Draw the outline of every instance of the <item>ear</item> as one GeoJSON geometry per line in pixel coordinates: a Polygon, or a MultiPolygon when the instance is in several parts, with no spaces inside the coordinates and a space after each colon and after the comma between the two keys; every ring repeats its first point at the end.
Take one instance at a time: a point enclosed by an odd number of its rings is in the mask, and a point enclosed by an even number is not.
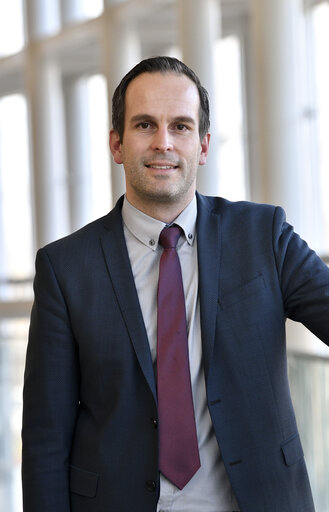
{"type": "Polygon", "coordinates": [[[117,131],[116,131],[112,129],[110,132],[109,139],[109,143],[110,149],[114,160],[116,164],[121,164],[123,163],[122,158],[122,147],[120,137],[117,131]]]}
{"type": "Polygon", "coordinates": [[[203,165],[206,163],[207,157],[209,151],[210,137],[211,136],[210,133],[207,133],[204,137],[201,142],[201,151],[199,161],[199,165],[203,165]]]}

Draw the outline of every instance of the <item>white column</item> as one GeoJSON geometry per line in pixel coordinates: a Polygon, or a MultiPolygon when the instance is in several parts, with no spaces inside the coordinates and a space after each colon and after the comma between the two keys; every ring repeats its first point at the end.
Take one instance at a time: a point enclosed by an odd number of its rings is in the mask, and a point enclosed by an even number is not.
{"type": "MultiPolygon", "coordinates": [[[[112,110],[111,106],[112,98],[115,89],[125,74],[135,65],[141,60],[141,52],[140,43],[134,22],[129,18],[129,12],[123,8],[121,12],[119,7],[113,8],[108,8],[108,12],[105,21],[104,33],[106,53],[104,56],[104,71],[107,78],[108,87],[109,117],[111,121],[112,110]]],[[[114,203],[125,191],[125,178],[122,165],[115,164],[112,158],[111,166],[112,199],[114,203]]]]}
{"type": "Polygon", "coordinates": [[[23,6],[27,21],[26,28],[30,39],[38,39],[44,35],[55,33],[60,28],[61,20],[59,2],[51,1],[46,2],[43,0],[24,0],[23,6]]]}
{"type": "Polygon", "coordinates": [[[34,199],[36,242],[37,248],[68,233],[69,229],[68,213],[66,165],[65,132],[64,114],[60,72],[56,63],[44,62],[40,55],[38,59],[30,60],[27,72],[29,83],[29,99],[31,114],[32,149],[31,153],[33,162],[31,167],[33,171],[34,199]]]}
{"type": "Polygon", "coordinates": [[[179,25],[178,29],[180,36],[180,44],[182,51],[182,61],[193,69],[198,76],[202,84],[207,90],[209,94],[211,118],[211,138],[210,151],[206,165],[200,168],[198,173],[197,188],[202,193],[210,195],[217,195],[219,187],[219,165],[218,156],[219,138],[215,115],[215,94],[214,71],[215,62],[214,59],[214,44],[220,33],[220,7],[219,0],[177,0],[178,11],[179,15],[179,25]]]}
{"type": "MultiPolygon", "coordinates": [[[[35,225],[34,234],[36,248],[64,235],[68,232],[68,215],[66,190],[65,126],[60,69],[56,63],[45,60],[39,52],[38,45],[30,44],[27,52],[26,70],[27,98],[30,114],[30,147],[32,178],[32,193],[34,205],[34,221],[35,225]]],[[[47,34],[54,32],[60,28],[60,15],[59,2],[50,2],[46,3],[42,0],[25,0],[24,5],[26,16],[26,29],[29,41],[32,42],[47,34]]]]}
{"type": "Polygon", "coordinates": [[[301,143],[301,117],[302,113],[300,91],[301,71],[299,58],[301,19],[301,0],[251,0],[252,14],[253,40],[257,81],[256,92],[258,103],[258,132],[256,136],[257,149],[260,155],[259,175],[255,176],[251,170],[252,180],[261,180],[262,185],[259,189],[262,197],[257,197],[258,200],[283,206],[286,210],[288,219],[299,231],[302,227],[301,192],[302,172],[300,156],[302,152],[301,143]]]}

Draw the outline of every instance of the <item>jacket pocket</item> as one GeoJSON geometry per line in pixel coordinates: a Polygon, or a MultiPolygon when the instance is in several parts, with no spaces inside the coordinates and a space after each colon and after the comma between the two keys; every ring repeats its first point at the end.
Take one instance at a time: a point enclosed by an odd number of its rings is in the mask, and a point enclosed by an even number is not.
{"type": "Polygon", "coordinates": [[[70,491],[77,494],[87,497],[92,498],[96,496],[97,489],[99,476],[97,473],[92,472],[85,470],[79,468],[71,465],[70,468],[70,491]]]}
{"type": "Polygon", "coordinates": [[[282,443],[281,448],[286,465],[290,466],[296,463],[305,456],[304,455],[300,439],[297,433],[295,436],[282,443]]]}

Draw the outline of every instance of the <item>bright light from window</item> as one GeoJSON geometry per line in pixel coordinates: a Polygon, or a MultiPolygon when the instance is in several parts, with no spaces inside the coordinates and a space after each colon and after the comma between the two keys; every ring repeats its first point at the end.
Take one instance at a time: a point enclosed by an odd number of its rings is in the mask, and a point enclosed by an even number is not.
{"type": "Polygon", "coordinates": [[[215,48],[215,57],[216,61],[215,72],[216,90],[217,94],[216,101],[217,110],[216,114],[220,137],[219,158],[219,166],[220,178],[219,191],[220,195],[232,200],[238,200],[245,199],[247,195],[243,129],[243,121],[242,84],[240,54],[240,44],[238,38],[234,36],[231,36],[217,41],[215,48]]]}
{"type": "Polygon", "coordinates": [[[29,164],[27,124],[27,105],[24,97],[20,95],[11,95],[0,100],[0,207],[0,249],[1,253],[0,258],[1,264],[0,273],[1,277],[21,278],[28,277],[33,273],[32,250],[32,231],[29,164]]]}
{"type": "Polygon", "coordinates": [[[328,97],[329,85],[328,50],[329,46],[329,7],[328,3],[322,3],[313,9],[313,20],[315,55],[315,80],[317,109],[319,156],[319,167],[322,197],[321,198],[321,206],[325,223],[325,227],[323,235],[324,239],[324,245],[329,251],[329,202],[328,198],[329,184],[329,146],[328,142],[329,124],[329,95],[328,97]]]}
{"type": "Polygon", "coordinates": [[[90,159],[91,163],[92,187],[93,218],[103,215],[109,210],[111,205],[110,168],[108,138],[109,128],[107,100],[105,79],[100,75],[96,75],[88,79],[88,94],[90,142],[90,159]]]}
{"type": "Polygon", "coordinates": [[[0,56],[3,56],[15,53],[21,50],[24,45],[23,15],[22,6],[22,0],[0,0],[0,56]]]}
{"type": "Polygon", "coordinates": [[[83,10],[86,17],[90,18],[94,18],[98,16],[102,13],[103,9],[103,0],[84,0],[83,3],[83,10]]]}

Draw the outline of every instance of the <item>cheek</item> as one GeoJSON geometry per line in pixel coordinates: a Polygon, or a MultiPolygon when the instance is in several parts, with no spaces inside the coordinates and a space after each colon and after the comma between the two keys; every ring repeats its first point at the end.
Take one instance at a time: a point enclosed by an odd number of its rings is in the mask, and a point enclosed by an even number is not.
{"type": "Polygon", "coordinates": [[[193,138],[193,140],[189,140],[182,149],[185,153],[185,154],[190,156],[190,158],[198,158],[201,153],[201,147],[200,143],[199,138],[193,138]]]}
{"type": "Polygon", "coordinates": [[[125,147],[126,147],[126,151],[124,151],[124,156],[125,160],[130,161],[135,161],[141,158],[145,153],[145,149],[143,145],[138,141],[133,140],[128,142],[125,147]]]}
{"type": "Polygon", "coordinates": [[[199,146],[191,145],[191,147],[185,152],[187,161],[194,164],[198,165],[201,155],[201,150],[199,146]]]}

